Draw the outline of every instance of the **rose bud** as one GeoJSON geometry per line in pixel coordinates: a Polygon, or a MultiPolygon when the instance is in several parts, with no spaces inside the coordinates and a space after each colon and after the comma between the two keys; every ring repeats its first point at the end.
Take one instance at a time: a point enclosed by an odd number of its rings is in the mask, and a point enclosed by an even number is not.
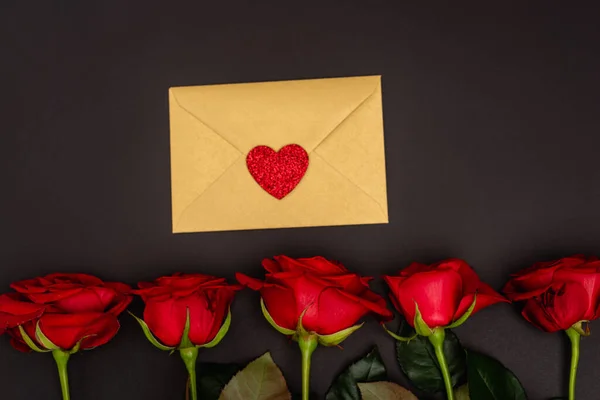
{"type": "Polygon", "coordinates": [[[413,263],[395,276],[383,276],[390,289],[390,298],[395,307],[420,334],[427,336],[436,328],[452,328],[460,325],[472,314],[490,305],[500,302],[508,301],[485,283],[481,282],[478,276],[465,261],[457,259],[449,259],[430,265],[413,263]]]}
{"type": "Polygon", "coordinates": [[[234,297],[235,292],[242,288],[238,285],[229,285],[225,279],[201,274],[177,274],[159,278],[152,283],[142,282],[138,285],[140,289],[133,291],[143,298],[145,305],[143,320],[152,334],[168,349],[196,346],[203,347],[211,347],[217,343],[211,342],[216,339],[221,340],[227,331],[220,331],[228,328],[230,321],[230,313],[229,309],[234,297]],[[187,329],[187,336],[182,335],[187,329]]]}
{"type": "Polygon", "coordinates": [[[236,285],[229,285],[225,279],[201,274],[175,274],[159,278],[151,283],[141,282],[135,293],[141,296],[145,304],[143,320],[136,317],[149,341],[159,349],[172,351],[178,349],[188,371],[190,383],[191,399],[197,400],[196,363],[199,348],[208,348],[216,346],[227,333],[231,320],[230,307],[236,292],[243,287],[236,285]]]}
{"type": "Polygon", "coordinates": [[[267,271],[264,282],[239,273],[235,275],[241,284],[261,293],[263,309],[267,318],[278,331],[291,336],[298,335],[300,329],[317,334],[322,345],[337,345],[361,325],[353,325],[365,315],[371,313],[378,315],[381,319],[388,320],[392,317],[383,298],[370,290],[368,283],[371,278],[363,277],[350,272],[342,264],[319,257],[294,259],[283,255],[263,260],[262,265],[267,271]]]}

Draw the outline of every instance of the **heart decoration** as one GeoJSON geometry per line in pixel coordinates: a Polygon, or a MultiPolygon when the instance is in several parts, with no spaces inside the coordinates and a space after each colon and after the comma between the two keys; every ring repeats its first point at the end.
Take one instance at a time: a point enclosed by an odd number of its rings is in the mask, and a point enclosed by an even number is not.
{"type": "Polygon", "coordinates": [[[271,148],[263,145],[254,147],[247,155],[246,160],[247,167],[254,180],[269,194],[278,199],[282,199],[287,195],[296,187],[303,177],[308,167],[309,161],[308,153],[299,145],[295,144],[291,144],[285,146],[276,152],[271,148]]]}

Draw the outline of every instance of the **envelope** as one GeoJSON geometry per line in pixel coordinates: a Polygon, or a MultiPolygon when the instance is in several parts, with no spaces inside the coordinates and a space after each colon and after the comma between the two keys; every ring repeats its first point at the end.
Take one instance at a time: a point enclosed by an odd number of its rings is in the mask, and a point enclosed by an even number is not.
{"type": "Polygon", "coordinates": [[[388,223],[381,87],[381,76],[358,77],[180,87],[169,88],[171,150],[172,224],[173,233],[388,223]],[[249,172],[246,157],[256,146],[267,146],[276,151],[290,144],[300,145],[308,154],[308,168],[297,186],[282,199],[277,199],[262,188],[249,172]]]}

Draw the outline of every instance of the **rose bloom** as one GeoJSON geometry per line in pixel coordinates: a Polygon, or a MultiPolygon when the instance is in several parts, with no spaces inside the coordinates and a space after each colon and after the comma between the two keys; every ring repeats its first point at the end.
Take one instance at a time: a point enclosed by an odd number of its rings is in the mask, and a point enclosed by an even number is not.
{"type": "MultiPolygon", "coordinates": [[[[17,293],[18,298],[32,305],[43,307],[44,313],[38,318],[32,319],[22,325],[28,336],[41,348],[44,347],[35,340],[35,331],[38,324],[42,332],[50,341],[63,350],[70,350],[81,341],[81,349],[90,349],[106,343],[113,338],[119,328],[117,317],[131,302],[130,287],[122,283],[114,282],[104,282],[99,278],[85,274],[56,273],[42,277],[16,282],[10,285],[17,293]]],[[[12,328],[8,332],[12,337],[11,344],[20,351],[30,351],[29,347],[22,338],[20,332],[17,328],[12,328]]]]}
{"type": "Polygon", "coordinates": [[[488,285],[482,282],[474,271],[465,261],[458,259],[449,259],[430,265],[413,263],[394,276],[383,276],[390,289],[390,298],[395,307],[406,319],[413,328],[417,304],[423,320],[432,329],[439,327],[444,327],[461,318],[468,310],[476,297],[476,304],[473,310],[474,313],[490,305],[508,301],[488,285]]]}
{"type": "Polygon", "coordinates": [[[302,324],[305,329],[321,335],[332,334],[353,326],[359,319],[369,313],[374,313],[384,320],[391,319],[392,313],[387,309],[385,299],[370,290],[368,283],[371,278],[363,277],[350,272],[342,264],[319,257],[294,259],[283,255],[274,257],[274,260],[266,259],[261,262],[267,273],[263,282],[240,273],[236,274],[238,282],[254,290],[260,291],[262,298],[269,313],[278,326],[296,331],[300,317],[304,311],[302,324]]]}
{"type": "Polygon", "coordinates": [[[512,275],[503,290],[507,297],[515,301],[525,301],[522,313],[523,317],[537,327],[545,331],[550,332],[569,329],[573,325],[579,322],[594,320],[600,316],[600,259],[576,255],[549,262],[539,262],[530,267],[512,275]]]}
{"type": "Polygon", "coordinates": [[[153,334],[157,338],[165,345],[174,347],[180,344],[185,327],[188,311],[190,320],[189,340],[196,346],[201,346],[213,340],[221,328],[228,313],[236,291],[241,290],[241,286],[228,284],[225,279],[201,274],[176,274],[159,278],[152,283],[144,282],[139,283],[139,290],[133,291],[142,297],[145,303],[144,320],[153,334]]]}

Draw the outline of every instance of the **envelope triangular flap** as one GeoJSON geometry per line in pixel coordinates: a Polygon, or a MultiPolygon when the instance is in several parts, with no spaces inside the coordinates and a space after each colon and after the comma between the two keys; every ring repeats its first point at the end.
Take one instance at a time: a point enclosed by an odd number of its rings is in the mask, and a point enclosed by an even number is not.
{"type": "Polygon", "coordinates": [[[184,210],[232,165],[242,154],[209,128],[185,111],[181,109],[170,90],[169,99],[171,135],[171,176],[172,198],[172,214],[174,227],[184,210]]]}
{"type": "Polygon", "coordinates": [[[378,83],[376,90],[315,149],[314,153],[322,157],[324,161],[361,189],[378,203],[387,216],[387,198],[385,164],[385,157],[381,92],[381,87],[378,83]]]}
{"type": "Polygon", "coordinates": [[[361,77],[337,78],[271,82],[182,87],[174,88],[173,93],[181,107],[213,130],[243,153],[247,152],[257,145],[268,145],[276,150],[290,143],[301,144],[309,153],[320,143],[366,99],[377,89],[380,77],[374,76],[361,77]]]}

